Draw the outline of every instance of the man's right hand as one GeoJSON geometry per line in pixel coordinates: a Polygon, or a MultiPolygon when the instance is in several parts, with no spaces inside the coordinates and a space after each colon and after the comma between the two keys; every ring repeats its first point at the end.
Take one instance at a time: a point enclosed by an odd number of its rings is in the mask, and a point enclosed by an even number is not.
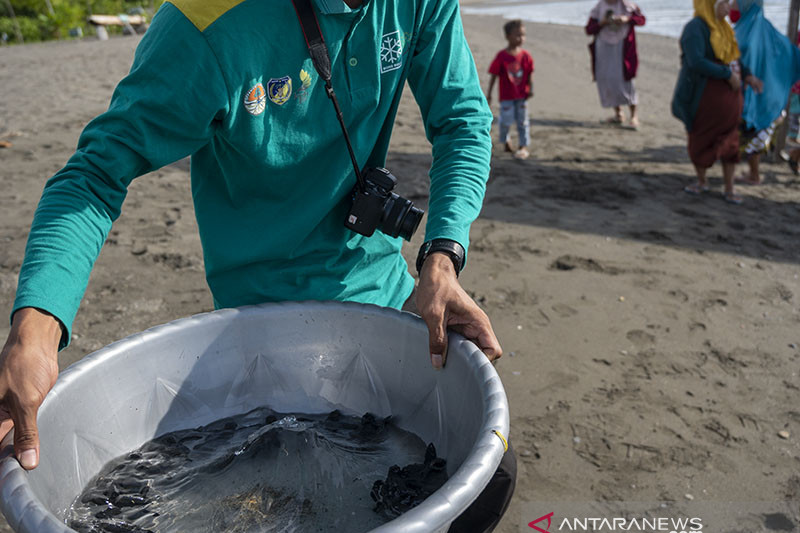
{"type": "Polygon", "coordinates": [[[16,457],[26,471],[35,468],[39,462],[39,438],[36,420],[39,408],[47,394],[54,385],[58,375],[57,353],[62,331],[59,321],[49,314],[34,308],[21,308],[14,315],[11,331],[0,355],[0,440],[14,427],[14,449],[16,457]]]}

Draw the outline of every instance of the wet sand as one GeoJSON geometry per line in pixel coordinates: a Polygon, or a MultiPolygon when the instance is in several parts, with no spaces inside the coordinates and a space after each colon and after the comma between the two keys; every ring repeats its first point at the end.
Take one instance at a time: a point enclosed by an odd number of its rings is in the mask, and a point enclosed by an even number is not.
{"type": "MultiPolygon", "coordinates": [[[[530,501],[636,501],[681,500],[689,493],[702,502],[800,499],[800,422],[798,369],[800,337],[798,261],[800,183],[783,164],[763,164],[764,186],[739,188],[745,204],[735,207],[722,202],[719,167],[711,170],[713,193],[694,198],[681,191],[692,179],[682,126],[668,111],[679,64],[677,41],[647,34],[639,37],[641,65],[638,80],[643,125],[638,132],[600,124],[610,113],[601,109],[589,69],[588,41],[580,28],[528,24],[528,47],[536,60],[531,159],[517,162],[496,147],[483,213],[473,226],[469,262],[461,281],[491,317],[506,354],[498,365],[512,409],[512,438],[520,458],[516,496],[498,532],[518,532],[530,519],[530,501]]],[[[45,180],[68,160],[83,126],[106,107],[114,86],[129,68],[138,36],[110,40],[37,44],[0,49],[0,137],[13,145],[0,150],[0,300],[10,311],[29,224],[45,180]]],[[[112,341],[154,325],[211,309],[189,189],[188,161],[181,161],[135,181],[94,271],[74,328],[75,342],[60,354],[61,369],[112,341]]],[[[388,166],[401,178],[401,192],[425,204],[430,151],[410,92],[398,114],[388,166]]],[[[503,44],[501,18],[465,17],[466,32],[485,85],[487,65],[503,44]]],[[[421,231],[404,252],[411,263],[422,240],[421,231]]],[[[0,322],[3,338],[9,327],[0,322]]]]}

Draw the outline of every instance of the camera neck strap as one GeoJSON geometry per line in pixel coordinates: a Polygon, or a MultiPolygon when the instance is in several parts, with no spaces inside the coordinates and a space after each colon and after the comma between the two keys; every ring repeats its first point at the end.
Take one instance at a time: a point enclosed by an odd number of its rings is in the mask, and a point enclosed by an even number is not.
{"type": "Polygon", "coordinates": [[[365,184],[357,162],[337,99],[331,83],[331,77],[332,69],[330,57],[317,18],[310,0],[292,0],[293,5],[300,23],[313,64],[320,77],[324,80],[326,93],[332,102],[346,142],[359,187],[364,190],[365,184]]]}

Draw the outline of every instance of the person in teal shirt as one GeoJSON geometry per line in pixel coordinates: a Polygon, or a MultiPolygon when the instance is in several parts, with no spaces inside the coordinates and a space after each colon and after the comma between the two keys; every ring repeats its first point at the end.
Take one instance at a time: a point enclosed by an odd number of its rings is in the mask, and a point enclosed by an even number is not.
{"type": "MultiPolygon", "coordinates": [[[[87,125],[70,160],[46,185],[32,225],[12,313],[12,329],[0,359],[0,434],[5,435],[14,423],[16,456],[25,469],[35,468],[39,460],[36,411],[58,376],[57,351],[70,343],[71,327],[94,263],[134,178],[190,155],[193,200],[203,249],[207,281],[217,308],[286,300],[348,300],[400,308],[411,294],[415,283],[400,252],[401,242],[378,231],[368,238],[343,227],[356,179],[337,118],[312,61],[292,2],[169,0],[160,9],[138,47],[130,72],[117,86],[108,110],[87,125]]],[[[470,225],[480,212],[489,171],[491,113],[482,94],[475,65],[463,33],[457,0],[313,0],[332,63],[332,79],[358,164],[363,168],[384,166],[396,111],[406,80],[415,95],[433,151],[425,242],[447,243],[461,253],[447,253],[448,247],[423,255],[415,304],[429,328],[432,366],[442,368],[446,359],[447,326],[475,341],[491,360],[503,354],[488,318],[460,286],[456,276],[466,260],[470,225]]]]}

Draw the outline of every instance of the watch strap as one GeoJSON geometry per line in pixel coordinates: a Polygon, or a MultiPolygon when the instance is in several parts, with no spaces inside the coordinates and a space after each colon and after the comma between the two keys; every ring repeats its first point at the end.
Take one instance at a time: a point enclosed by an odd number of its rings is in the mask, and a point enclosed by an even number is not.
{"type": "Polygon", "coordinates": [[[465,251],[462,245],[454,240],[446,239],[434,239],[424,243],[420,248],[417,258],[416,265],[417,272],[420,273],[423,265],[428,256],[435,252],[444,253],[449,256],[454,265],[456,276],[459,275],[464,265],[465,255],[465,251]]]}

